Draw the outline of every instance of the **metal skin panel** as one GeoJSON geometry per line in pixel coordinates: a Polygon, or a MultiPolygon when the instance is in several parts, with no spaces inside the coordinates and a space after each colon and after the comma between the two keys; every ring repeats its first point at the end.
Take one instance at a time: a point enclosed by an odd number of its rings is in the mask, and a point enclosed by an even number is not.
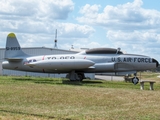
{"type": "MultiPolygon", "coordinates": [[[[157,67],[155,62],[152,62],[152,58],[148,57],[140,56],[135,56],[131,59],[146,59],[146,61],[136,61],[134,62],[130,61],[112,62],[113,57],[109,57],[111,58],[100,56],[96,58],[98,59],[95,59],[95,56],[91,56],[87,57],[84,55],[76,55],[70,54],[72,55],[64,55],[63,56],[64,58],[68,58],[69,59],[60,59],[62,55],[38,56],[32,57],[22,58],[20,58],[24,60],[18,62],[18,57],[16,62],[14,59],[10,59],[10,61],[7,61],[3,62],[3,68],[5,69],[22,70],[27,71],[42,72],[47,71],[50,73],[54,73],[59,72],[57,73],[63,72],[63,74],[66,70],[66,73],[71,71],[72,70],[77,70],[86,72],[90,73],[91,72],[113,72],[135,71],[141,71],[151,69],[153,69],[157,67]],[[69,56],[75,57],[73,58],[75,59],[70,59],[69,56]]],[[[115,59],[119,59],[123,60],[125,59],[124,54],[122,58],[121,56],[116,57],[114,56],[115,59]]]]}
{"type": "Polygon", "coordinates": [[[79,53],[73,54],[50,55],[36,56],[31,56],[23,52],[20,46],[14,33],[10,33],[7,37],[5,56],[6,61],[2,62],[3,69],[7,69],[25,71],[35,72],[56,73],[71,73],[76,74],[73,72],[80,73],[91,73],[122,72],[140,71],[152,69],[158,67],[158,61],[148,56],[140,55],[128,54],[124,54],[120,51],[116,51],[116,49],[105,49],[100,48],[88,50],[79,53]],[[109,50],[108,52],[106,51],[109,50]]]}

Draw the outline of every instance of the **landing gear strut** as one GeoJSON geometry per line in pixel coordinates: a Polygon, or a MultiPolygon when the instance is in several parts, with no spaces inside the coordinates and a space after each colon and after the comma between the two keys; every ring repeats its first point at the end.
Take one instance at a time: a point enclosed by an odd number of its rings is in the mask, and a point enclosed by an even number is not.
{"type": "Polygon", "coordinates": [[[138,85],[139,79],[136,75],[136,74],[135,72],[133,79],[132,77],[132,82],[135,86],[137,83],[138,85]]]}

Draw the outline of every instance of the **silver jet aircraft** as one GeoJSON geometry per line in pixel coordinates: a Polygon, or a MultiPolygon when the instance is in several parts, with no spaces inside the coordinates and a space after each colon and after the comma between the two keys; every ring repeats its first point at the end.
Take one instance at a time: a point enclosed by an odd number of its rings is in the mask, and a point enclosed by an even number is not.
{"type": "Polygon", "coordinates": [[[2,63],[3,69],[7,69],[23,71],[37,72],[48,73],[67,73],[67,77],[71,80],[78,80],[82,81],[85,77],[84,73],[109,73],[111,72],[116,74],[114,75],[125,75],[129,73],[134,73],[135,76],[133,78],[132,81],[136,85],[139,81],[138,77],[136,77],[136,73],[139,71],[142,71],[151,69],[155,69],[159,64],[157,60],[148,56],[132,54],[124,54],[120,49],[106,48],[98,48],[86,50],[82,52],[75,54],[52,55],[31,56],[23,52],[20,46],[14,33],[10,33],[7,37],[5,55],[5,61],[2,63]]]}

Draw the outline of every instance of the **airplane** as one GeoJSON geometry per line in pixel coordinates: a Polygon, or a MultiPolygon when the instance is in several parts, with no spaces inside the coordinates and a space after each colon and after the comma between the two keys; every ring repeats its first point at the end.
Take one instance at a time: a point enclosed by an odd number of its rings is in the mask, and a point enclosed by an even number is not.
{"type": "Polygon", "coordinates": [[[10,33],[7,37],[5,52],[4,59],[6,60],[2,62],[3,69],[5,69],[34,72],[49,73],[67,73],[66,77],[70,79],[71,81],[76,80],[82,81],[85,77],[85,73],[108,73],[112,72],[116,75],[125,75],[129,73],[134,73],[134,77],[132,79],[133,84],[137,84],[139,82],[139,78],[137,76],[137,72],[151,69],[155,69],[159,64],[157,60],[148,56],[135,54],[126,54],[121,51],[120,48],[116,49],[112,48],[94,48],[83,51],[78,53],[72,54],[50,55],[32,56],[27,54],[23,52],[20,46],[15,34],[14,33],[10,33]]]}

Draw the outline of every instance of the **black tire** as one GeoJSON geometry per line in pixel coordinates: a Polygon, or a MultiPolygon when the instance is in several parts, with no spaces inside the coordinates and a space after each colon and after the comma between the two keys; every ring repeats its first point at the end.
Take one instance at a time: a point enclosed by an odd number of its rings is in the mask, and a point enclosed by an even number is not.
{"type": "Polygon", "coordinates": [[[138,77],[134,77],[132,78],[132,82],[134,85],[138,84],[139,80],[139,78],[138,77]]]}
{"type": "Polygon", "coordinates": [[[79,81],[83,81],[83,76],[79,74],[78,77],[79,77],[79,81]]]}

